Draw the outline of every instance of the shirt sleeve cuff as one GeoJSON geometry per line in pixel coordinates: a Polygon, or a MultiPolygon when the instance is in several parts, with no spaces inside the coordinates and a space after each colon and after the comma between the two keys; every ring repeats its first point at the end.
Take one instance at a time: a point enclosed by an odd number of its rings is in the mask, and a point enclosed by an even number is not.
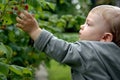
{"type": "Polygon", "coordinates": [[[34,47],[39,50],[42,51],[43,51],[49,41],[52,37],[52,33],[48,32],[48,31],[43,29],[39,36],[34,42],[34,47]]]}

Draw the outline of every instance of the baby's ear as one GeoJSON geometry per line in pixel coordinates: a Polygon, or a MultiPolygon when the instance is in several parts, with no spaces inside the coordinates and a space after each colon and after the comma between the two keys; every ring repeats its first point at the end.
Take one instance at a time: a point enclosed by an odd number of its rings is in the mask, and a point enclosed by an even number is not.
{"type": "Polygon", "coordinates": [[[113,37],[112,33],[105,32],[107,33],[104,33],[100,41],[105,42],[112,42],[113,38],[113,37]]]}

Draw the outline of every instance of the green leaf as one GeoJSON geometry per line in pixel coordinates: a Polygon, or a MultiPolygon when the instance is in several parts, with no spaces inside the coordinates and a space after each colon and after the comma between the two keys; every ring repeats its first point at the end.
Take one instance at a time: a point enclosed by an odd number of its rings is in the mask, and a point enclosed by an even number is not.
{"type": "Polygon", "coordinates": [[[7,76],[3,74],[0,72],[0,80],[7,80],[7,76]]]}
{"type": "Polygon", "coordinates": [[[4,44],[2,43],[0,43],[0,51],[2,54],[7,53],[7,50],[4,44]]]}
{"type": "Polygon", "coordinates": [[[0,2],[0,10],[3,10],[4,8],[4,4],[1,4],[0,2]]]}
{"type": "Polygon", "coordinates": [[[12,56],[13,51],[12,50],[10,47],[6,46],[2,43],[1,42],[0,47],[1,54],[6,54],[7,59],[10,59],[12,56]]]}
{"type": "Polygon", "coordinates": [[[55,5],[55,4],[47,2],[47,5],[54,11],[56,6],[55,5]]]}
{"type": "Polygon", "coordinates": [[[11,42],[15,42],[16,41],[15,37],[15,33],[13,31],[9,31],[8,38],[9,36],[9,39],[11,42]]]}
{"type": "Polygon", "coordinates": [[[9,24],[10,24],[10,22],[12,23],[13,22],[14,23],[18,22],[16,20],[17,15],[15,14],[10,15],[11,20],[9,20],[9,24]],[[12,22],[11,21],[12,21],[12,22]]]}
{"type": "Polygon", "coordinates": [[[14,65],[10,65],[9,69],[13,72],[17,74],[18,75],[23,76],[22,70],[21,70],[19,66],[14,65]]]}
{"type": "Polygon", "coordinates": [[[29,0],[26,2],[35,8],[39,7],[40,5],[39,1],[37,0],[29,0]]]}
{"type": "Polygon", "coordinates": [[[9,67],[11,71],[21,76],[24,76],[24,74],[29,74],[31,77],[32,75],[31,69],[22,67],[20,66],[14,65],[10,65],[10,67],[9,67]]]}
{"type": "Polygon", "coordinates": [[[14,18],[14,19],[16,18],[12,16],[11,18],[10,15],[6,13],[5,13],[3,17],[3,21],[4,19],[3,23],[4,25],[8,25],[12,24],[12,20],[10,20],[14,18]]]}
{"type": "Polygon", "coordinates": [[[0,3],[4,4],[9,0],[0,0],[0,3]]]}
{"type": "Polygon", "coordinates": [[[4,62],[4,63],[8,60],[5,58],[0,58],[0,62],[4,62]]]}
{"type": "Polygon", "coordinates": [[[28,68],[23,68],[23,70],[22,70],[24,74],[27,74],[32,75],[32,73],[30,69],[28,68]]]}
{"type": "Polygon", "coordinates": [[[8,50],[7,54],[6,54],[8,59],[11,59],[12,58],[13,50],[8,46],[6,46],[7,52],[8,50]]]}
{"type": "Polygon", "coordinates": [[[0,73],[4,73],[2,74],[7,75],[9,71],[9,67],[8,64],[7,64],[0,62],[0,73]]]}

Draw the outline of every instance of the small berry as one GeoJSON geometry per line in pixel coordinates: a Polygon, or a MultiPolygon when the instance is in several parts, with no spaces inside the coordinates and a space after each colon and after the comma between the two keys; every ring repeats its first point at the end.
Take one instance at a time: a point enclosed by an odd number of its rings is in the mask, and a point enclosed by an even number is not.
{"type": "Polygon", "coordinates": [[[24,7],[25,10],[28,10],[29,7],[27,3],[24,7]]]}

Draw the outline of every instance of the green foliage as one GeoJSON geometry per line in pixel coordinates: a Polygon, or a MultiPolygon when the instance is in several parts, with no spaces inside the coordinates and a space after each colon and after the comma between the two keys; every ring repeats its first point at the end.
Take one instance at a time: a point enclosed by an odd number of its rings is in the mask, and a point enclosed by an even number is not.
{"type": "Polygon", "coordinates": [[[72,14],[73,11],[76,11],[74,3],[73,5],[70,0],[57,0],[52,2],[48,2],[48,0],[0,0],[0,43],[1,41],[0,48],[0,80],[8,80],[6,79],[13,80],[33,80],[34,78],[34,68],[38,66],[40,62],[44,60],[48,66],[49,64],[49,58],[43,54],[38,54],[40,53],[31,46],[33,46],[33,42],[29,36],[20,29],[19,29],[15,26],[16,22],[16,16],[20,16],[18,15],[22,12],[20,11],[26,10],[35,15],[35,17],[38,21],[41,28],[44,28],[52,32],[57,36],[65,40],[69,41],[73,41],[77,40],[77,38],[73,33],[73,35],[66,33],[68,32],[75,32],[79,31],[79,28],[81,24],[85,21],[85,16],[79,14],[79,11],[72,14]],[[67,34],[64,35],[65,34],[61,35],[57,34],[58,33],[63,33],[63,32],[67,34]],[[65,10],[69,10],[69,8],[73,9],[71,11],[67,11],[65,10]],[[66,6],[66,8],[64,9],[62,5],[66,6]],[[59,9],[63,9],[64,10],[59,10],[59,9]]]}
{"type": "MultiPolygon", "coordinates": [[[[0,46],[0,80],[6,80],[8,79],[15,80],[13,79],[18,77],[14,77],[19,75],[19,78],[21,75],[22,78],[26,77],[30,78],[28,77],[32,77],[33,72],[32,74],[33,70],[32,68],[27,68],[15,65],[11,65],[12,61],[11,63],[11,59],[14,57],[12,57],[13,53],[13,51],[10,47],[5,45],[1,43],[0,46]]],[[[20,80],[22,79],[18,79],[16,80],[20,80]]],[[[32,78],[30,79],[32,80],[32,78]]],[[[23,80],[25,80],[24,78],[23,80]]]]}

